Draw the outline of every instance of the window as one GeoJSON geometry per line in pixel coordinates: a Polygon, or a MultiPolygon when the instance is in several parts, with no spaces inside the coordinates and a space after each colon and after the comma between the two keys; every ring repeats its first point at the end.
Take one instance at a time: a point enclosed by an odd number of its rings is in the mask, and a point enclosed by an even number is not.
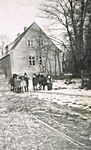
{"type": "Polygon", "coordinates": [[[31,66],[32,64],[32,59],[33,58],[29,57],[29,62],[31,66]]]}
{"type": "Polygon", "coordinates": [[[36,58],[32,57],[32,62],[34,66],[35,64],[35,59],[36,58]]]}
{"type": "Polygon", "coordinates": [[[30,48],[30,40],[28,40],[28,45],[30,48]]]}
{"type": "Polygon", "coordinates": [[[40,55],[39,60],[39,64],[42,65],[42,57],[40,55]]]}
{"type": "Polygon", "coordinates": [[[35,57],[29,57],[29,64],[31,65],[35,65],[35,57]]]}
{"type": "Polygon", "coordinates": [[[32,39],[33,40],[28,40],[28,46],[30,47],[34,47],[34,40],[32,39]]]}

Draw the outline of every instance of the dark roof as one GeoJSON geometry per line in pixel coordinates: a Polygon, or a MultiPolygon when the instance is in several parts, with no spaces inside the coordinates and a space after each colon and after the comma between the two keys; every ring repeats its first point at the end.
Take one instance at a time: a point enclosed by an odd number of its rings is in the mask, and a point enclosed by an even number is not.
{"type": "Polygon", "coordinates": [[[7,57],[9,56],[8,52],[7,54],[0,58],[0,60],[2,60],[7,57]]]}
{"type": "Polygon", "coordinates": [[[0,60],[1,60],[7,56],[7,54],[8,56],[10,52],[17,46],[20,41],[24,36],[26,33],[35,22],[33,23],[21,34],[19,34],[21,35],[17,37],[13,42],[8,45],[8,46],[11,45],[12,45],[8,52],[9,53],[7,53],[0,58],[0,60]]]}
{"type": "Polygon", "coordinates": [[[9,46],[11,44],[12,45],[8,52],[8,53],[5,54],[5,55],[0,58],[0,60],[7,56],[18,44],[24,36],[29,29],[35,24],[39,27],[42,32],[49,38],[52,43],[52,44],[56,46],[56,48],[60,50],[60,52],[62,52],[53,42],[46,34],[36,23],[37,22],[33,22],[22,34],[19,34],[21,35],[17,37],[14,41],[7,46],[9,46]]]}
{"type": "Polygon", "coordinates": [[[20,41],[24,36],[26,33],[35,22],[33,23],[21,34],[20,35],[20,36],[15,39],[14,42],[13,47],[12,45],[11,49],[14,49],[20,41]]]}

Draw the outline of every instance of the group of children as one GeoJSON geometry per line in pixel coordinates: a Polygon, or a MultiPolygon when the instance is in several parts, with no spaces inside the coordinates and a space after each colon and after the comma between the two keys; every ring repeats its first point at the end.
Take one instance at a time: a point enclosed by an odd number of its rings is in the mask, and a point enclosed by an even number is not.
{"type": "Polygon", "coordinates": [[[47,87],[47,90],[52,90],[52,80],[50,75],[48,75],[41,73],[42,74],[38,73],[40,74],[35,75],[37,74],[33,74],[32,81],[33,85],[33,89],[34,91],[39,89],[40,90],[45,90],[45,87],[47,87]]]}
{"type": "MultiPolygon", "coordinates": [[[[25,74],[21,76],[20,75],[14,74],[13,75],[10,79],[9,82],[11,86],[11,91],[18,93],[25,92],[29,91],[29,79],[27,75],[27,73],[23,73],[25,74]]],[[[37,90],[45,90],[45,87],[47,87],[47,90],[52,90],[52,80],[50,75],[47,75],[43,73],[38,73],[40,74],[33,74],[32,79],[32,86],[34,91],[37,90]]]]}
{"type": "Polygon", "coordinates": [[[11,91],[18,93],[22,92],[26,92],[30,89],[28,88],[29,86],[29,79],[26,73],[23,74],[25,75],[20,76],[16,74],[12,74],[14,75],[10,78],[9,82],[11,86],[11,91]]]}

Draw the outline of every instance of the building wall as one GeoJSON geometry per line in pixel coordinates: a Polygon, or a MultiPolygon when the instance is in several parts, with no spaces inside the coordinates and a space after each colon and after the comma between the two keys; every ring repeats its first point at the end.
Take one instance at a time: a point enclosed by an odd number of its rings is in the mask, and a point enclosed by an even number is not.
{"type": "Polygon", "coordinates": [[[0,63],[0,67],[3,71],[3,72],[5,75],[5,77],[10,77],[11,75],[11,66],[10,55],[7,55],[7,56],[2,59],[1,59],[0,63]]]}
{"type": "MultiPolygon", "coordinates": [[[[50,74],[55,75],[55,65],[56,65],[56,71],[58,76],[59,74],[58,61],[56,61],[56,64],[55,63],[55,51],[57,51],[57,48],[46,35],[37,25],[38,24],[33,24],[29,30],[28,30],[24,36],[20,41],[18,44],[14,49],[10,55],[11,55],[11,61],[12,67],[11,65],[12,71],[12,73],[16,73],[21,75],[25,73],[23,72],[27,72],[30,77],[34,74],[32,73],[38,73],[43,71],[47,73],[52,73],[50,74]],[[35,64],[36,65],[30,65],[30,61],[29,57],[33,58],[34,56],[35,64]],[[40,65],[40,55],[42,59],[42,65],[40,65]],[[29,40],[30,42],[30,47],[29,44],[29,40]]],[[[61,53],[59,54],[61,58],[61,53]]],[[[33,64],[33,61],[32,62],[33,64]]]]}

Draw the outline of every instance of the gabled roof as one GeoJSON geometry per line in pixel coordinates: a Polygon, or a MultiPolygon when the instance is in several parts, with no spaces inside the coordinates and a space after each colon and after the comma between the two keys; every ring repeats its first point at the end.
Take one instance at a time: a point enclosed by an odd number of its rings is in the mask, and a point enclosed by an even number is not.
{"type": "Polygon", "coordinates": [[[52,42],[51,39],[47,36],[46,33],[45,34],[44,31],[35,23],[37,22],[33,22],[25,31],[16,38],[13,42],[8,45],[9,48],[10,46],[10,48],[8,52],[8,53],[7,53],[3,56],[0,58],[0,60],[7,56],[9,54],[10,54],[10,53],[18,44],[24,36],[29,29],[34,25],[38,26],[38,27],[42,32],[42,34],[43,32],[47,37],[48,38],[50,39],[50,42],[51,40],[52,44],[56,46],[56,48],[60,50],[61,53],[62,51],[54,44],[53,41],[52,42]]]}
{"type": "Polygon", "coordinates": [[[21,34],[15,39],[11,48],[12,49],[14,49],[20,41],[24,36],[26,33],[31,27],[35,22],[33,23],[21,34]]]}
{"type": "Polygon", "coordinates": [[[0,60],[7,56],[9,54],[10,54],[10,53],[18,44],[24,36],[26,33],[35,22],[33,23],[21,34],[11,43],[7,46],[10,47],[11,47],[8,52],[8,53],[7,53],[0,58],[0,60]]]}

